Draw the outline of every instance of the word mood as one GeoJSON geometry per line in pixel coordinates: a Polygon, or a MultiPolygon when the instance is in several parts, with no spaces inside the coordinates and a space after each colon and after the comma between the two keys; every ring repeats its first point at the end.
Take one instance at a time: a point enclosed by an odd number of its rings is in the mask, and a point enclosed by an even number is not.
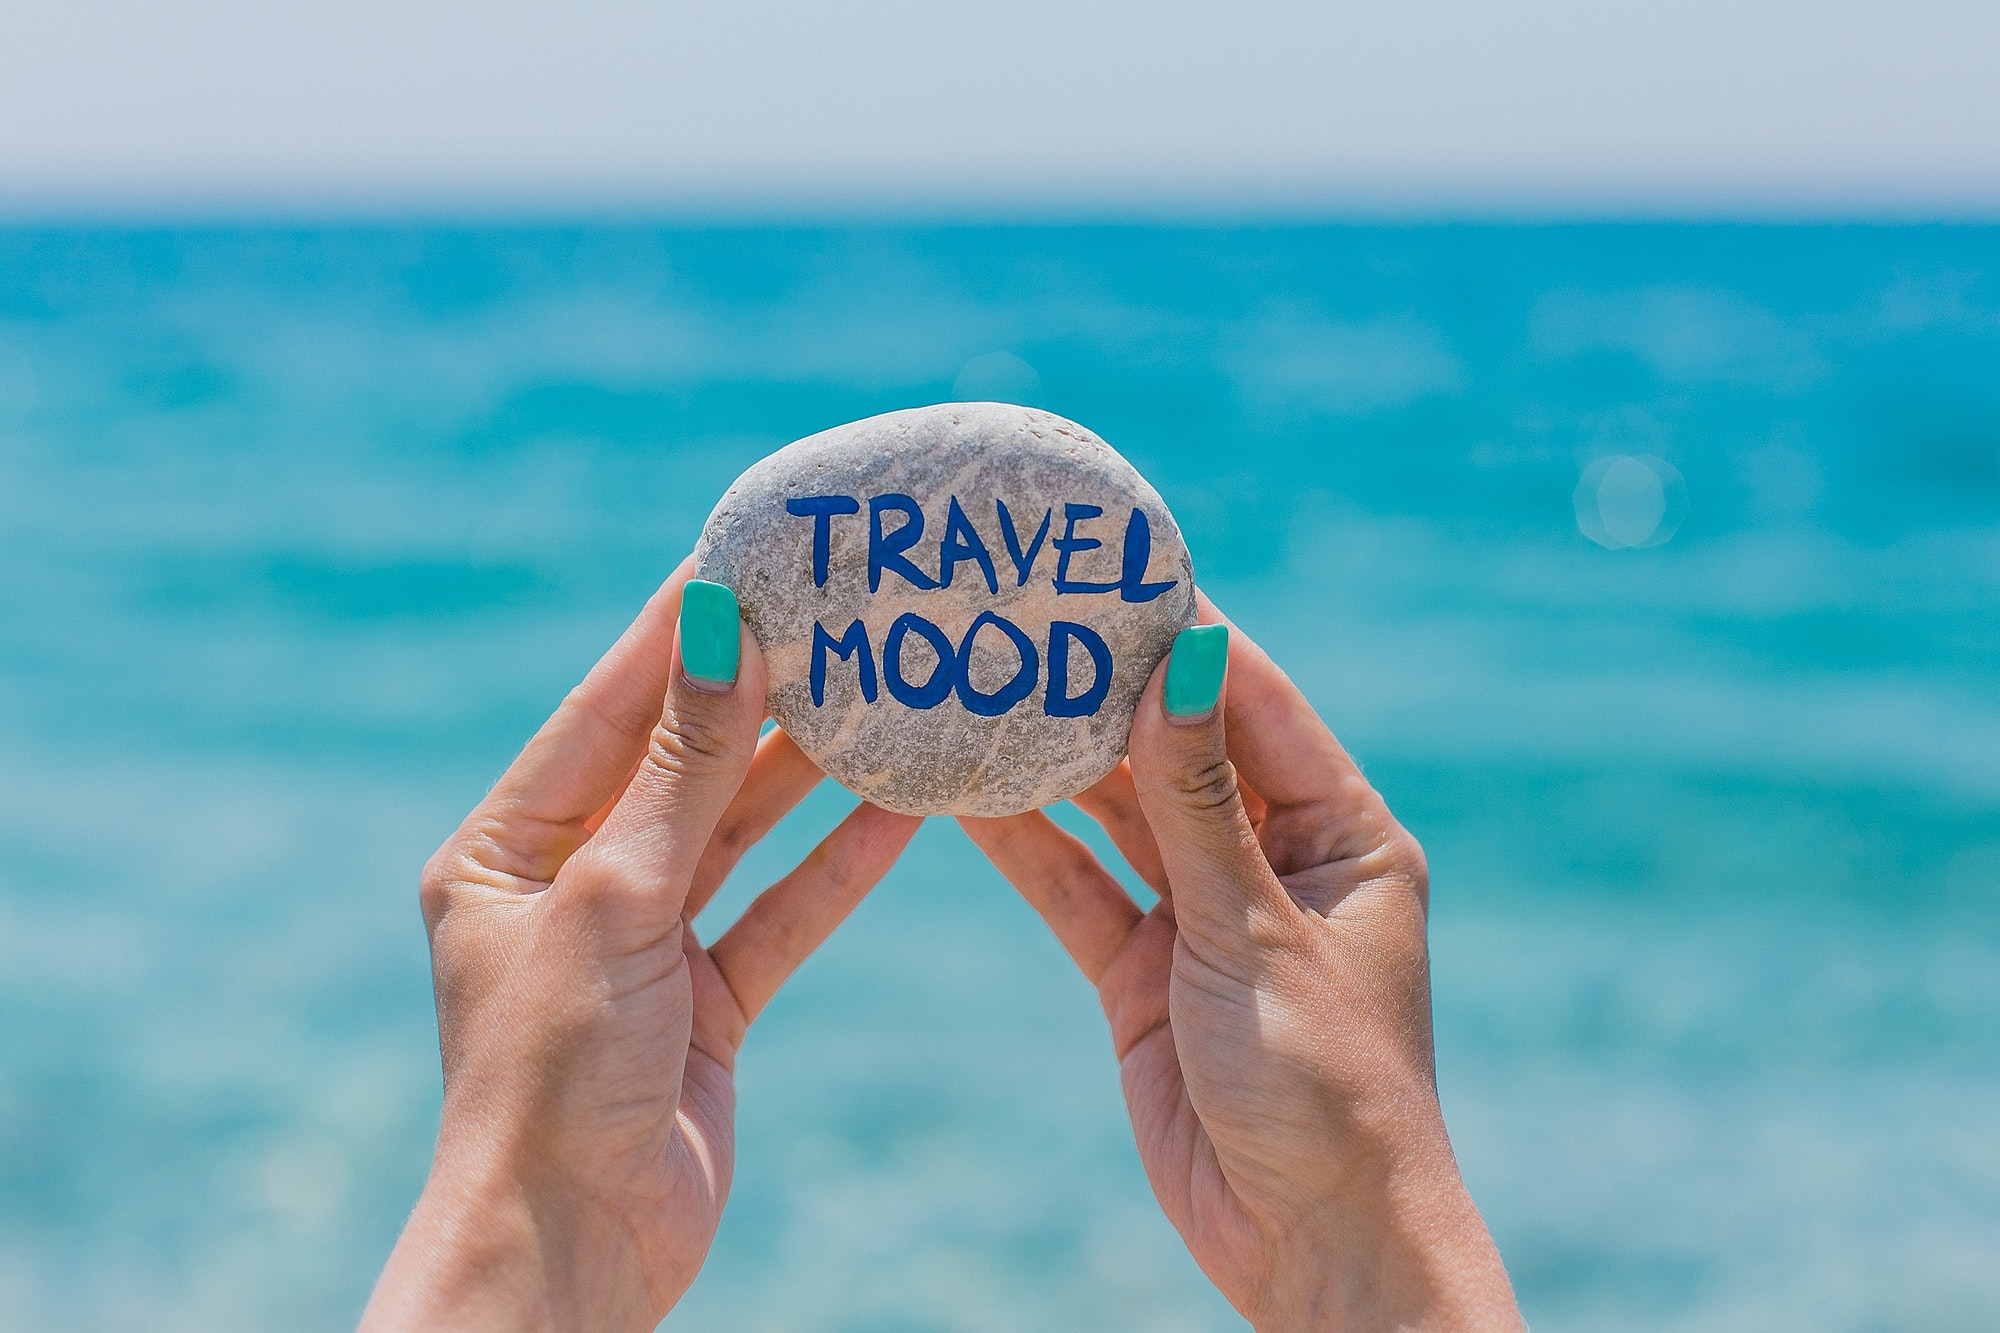
{"type": "MultiPolygon", "coordinates": [[[[1051,619],[1043,644],[1002,615],[988,609],[977,616],[956,644],[942,628],[914,611],[896,616],[877,642],[864,618],[858,616],[836,634],[815,620],[811,640],[809,682],[814,707],[824,706],[829,658],[852,663],[861,697],[872,705],[884,687],[892,699],[912,709],[931,709],[955,693],[967,711],[982,717],[999,717],[1032,695],[1048,662],[1043,708],[1050,717],[1092,717],[1102,707],[1113,678],[1112,654],[1102,635],[1079,620],[1051,619]],[[973,683],[971,666],[975,641],[987,629],[1002,637],[1019,661],[1012,677],[996,690],[982,691],[973,683]],[[912,635],[929,646],[936,660],[923,680],[912,683],[905,670],[905,651],[912,635]],[[1089,682],[1082,685],[1078,651],[1089,659],[1089,682]]],[[[1134,506],[1124,522],[1118,577],[1107,581],[1073,577],[1071,561],[1106,544],[1084,530],[1105,517],[1101,505],[1064,503],[1060,534],[1052,537],[1055,509],[1046,509],[1028,537],[1005,501],[994,501],[994,521],[1004,568],[956,496],[949,497],[935,571],[922,569],[909,554],[926,532],[926,516],[917,501],[904,493],[871,496],[866,503],[868,592],[878,593],[888,578],[921,592],[951,588],[956,580],[977,579],[995,596],[1008,576],[1016,588],[1027,587],[1045,546],[1055,552],[1052,586],[1056,596],[1115,597],[1125,603],[1147,603],[1177,586],[1177,580],[1145,581],[1152,550],[1152,528],[1144,511],[1134,506]]],[[[862,523],[863,502],[850,495],[820,495],[787,500],[786,513],[812,523],[812,575],[816,588],[828,585],[835,523],[862,523]]]]}

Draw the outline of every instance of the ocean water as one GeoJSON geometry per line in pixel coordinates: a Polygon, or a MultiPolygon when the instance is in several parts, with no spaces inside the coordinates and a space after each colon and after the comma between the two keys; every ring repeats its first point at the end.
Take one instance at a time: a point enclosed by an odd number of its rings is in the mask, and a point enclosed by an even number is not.
{"type": "MultiPolygon", "coordinates": [[[[1152,477],[1184,523],[1203,583],[1298,679],[1430,852],[1441,1092],[1463,1163],[1537,1330],[1985,1330],[2000,1323],[2000,231],[1976,228],[551,228],[411,227],[0,230],[0,1328],[332,1330],[350,1325],[422,1181],[440,1100],[417,868],[692,541],[713,499],[744,465],[792,437],[873,412],[967,396],[1030,400],[1092,425],[1152,477]]],[[[709,1267],[667,1329],[987,1331],[1237,1329],[1157,1213],[1135,1162],[1095,1001],[1042,928],[947,823],[937,825],[767,1013],[743,1055],[739,1182],[709,1267]]],[[[827,789],[745,863],[718,911],[783,871],[847,806],[827,789]]]]}

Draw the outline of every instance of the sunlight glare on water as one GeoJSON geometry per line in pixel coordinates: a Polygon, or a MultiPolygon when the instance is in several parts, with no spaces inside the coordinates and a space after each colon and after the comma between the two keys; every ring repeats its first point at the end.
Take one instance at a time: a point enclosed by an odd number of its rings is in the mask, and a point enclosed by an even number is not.
{"type": "Polygon", "coordinates": [[[1585,470],[1574,495],[1580,531],[1600,545],[1611,549],[1649,547],[1669,541],[1680,524],[1685,507],[1685,484],[1677,469],[1665,460],[1650,454],[1637,456],[1615,455],[1597,460],[1585,470]]]}

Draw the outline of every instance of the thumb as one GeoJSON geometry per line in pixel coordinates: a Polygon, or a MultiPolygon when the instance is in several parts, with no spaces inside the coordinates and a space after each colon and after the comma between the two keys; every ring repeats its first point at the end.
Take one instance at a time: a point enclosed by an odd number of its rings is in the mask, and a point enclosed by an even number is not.
{"type": "Polygon", "coordinates": [[[1208,624],[1183,630],[1142,694],[1130,737],[1130,766],[1140,806],[1158,845],[1180,932],[1211,964],[1253,965],[1260,950],[1282,942],[1295,933],[1299,914],[1265,857],[1244,806],[1226,746],[1224,708],[1230,637],[1226,624],[1208,624]]]}
{"type": "Polygon", "coordinates": [[[679,917],[701,855],[748,772],[765,714],[766,670],[759,647],[742,622],[735,593],[722,584],[690,579],[684,590],[667,695],[638,770],[597,833],[575,859],[644,895],[654,912],[679,917]]]}

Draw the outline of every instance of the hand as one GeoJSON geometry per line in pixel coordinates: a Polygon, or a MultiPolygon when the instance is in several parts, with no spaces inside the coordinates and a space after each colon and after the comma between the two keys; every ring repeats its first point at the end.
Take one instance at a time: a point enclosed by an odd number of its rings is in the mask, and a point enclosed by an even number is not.
{"type": "MultiPolygon", "coordinates": [[[[1259,1330],[1521,1329],[1502,1263],[1458,1174],[1435,1090],[1426,941],[1427,873],[1423,855],[1291,682],[1259,648],[1227,628],[1227,692],[1218,653],[1208,679],[1168,680],[1170,670],[1198,665],[1201,631],[1191,631],[1144,693],[1131,733],[1129,762],[1078,800],[1162,898],[1144,914],[1086,848],[1040,813],[961,824],[1050,925],[1101,995],[1142,1160],[1157,1197],[1203,1271],[1259,1330]],[[1163,689],[1184,714],[1175,718],[1163,708],[1163,689]]],[[[1222,622],[1204,598],[1202,620],[1222,622]]]]}
{"type": "Polygon", "coordinates": [[[708,610],[707,623],[681,624],[685,565],[550,720],[424,871],[421,901],[430,930],[446,1089],[433,1172],[363,1318],[364,1330],[652,1329],[691,1283],[712,1241],[732,1175],[733,1063],[747,1027],[782,983],[894,861],[920,821],[862,804],[798,868],[765,891],[713,947],[702,948],[690,923],[740,856],[819,781],[820,773],[781,730],[759,739],[766,685],[764,661],[728,597],[688,598],[690,617],[708,610]],[[683,646],[691,664],[720,679],[694,680],[683,667],[683,646]],[[724,667],[733,642],[741,665],[724,667]]]}

